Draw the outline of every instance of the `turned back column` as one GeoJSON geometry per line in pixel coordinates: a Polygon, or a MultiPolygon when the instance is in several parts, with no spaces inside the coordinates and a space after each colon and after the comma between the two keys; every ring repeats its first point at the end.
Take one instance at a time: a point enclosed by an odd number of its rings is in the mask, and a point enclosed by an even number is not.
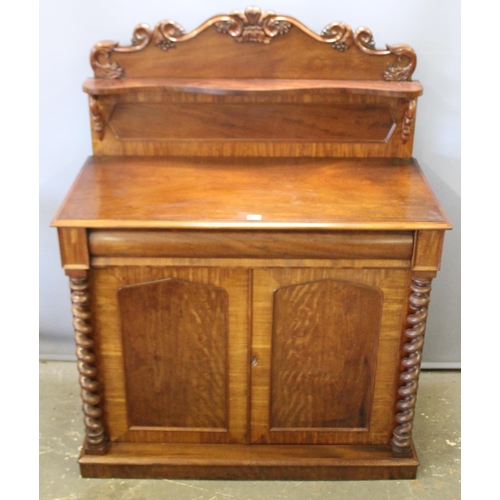
{"type": "Polygon", "coordinates": [[[412,261],[412,279],[409,292],[406,322],[402,339],[401,353],[400,372],[396,397],[395,425],[391,442],[391,446],[395,456],[411,455],[413,424],[422,356],[432,281],[440,267],[444,236],[444,231],[427,231],[416,231],[414,249],[412,261]]]}
{"type": "Polygon", "coordinates": [[[88,246],[87,231],[83,228],[58,228],[59,241],[62,265],[70,282],[70,289],[71,309],[73,318],[74,338],[76,345],[77,366],[80,375],[79,380],[81,388],[82,407],[84,415],[85,435],[84,449],[87,454],[101,455],[106,453],[108,446],[108,440],[104,424],[102,387],[99,380],[96,356],[96,345],[92,323],[91,302],[89,280],[90,259],[88,246]]]}

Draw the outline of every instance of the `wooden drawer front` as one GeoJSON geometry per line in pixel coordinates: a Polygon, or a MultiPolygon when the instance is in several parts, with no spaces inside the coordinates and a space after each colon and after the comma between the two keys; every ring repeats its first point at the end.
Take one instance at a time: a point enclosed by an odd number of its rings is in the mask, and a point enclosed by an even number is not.
{"type": "Polygon", "coordinates": [[[413,239],[413,232],[320,232],[306,231],[302,232],[238,231],[207,231],[203,230],[173,231],[138,230],[134,231],[114,231],[96,230],[89,233],[89,245],[91,255],[97,257],[143,257],[232,258],[275,258],[372,259],[410,259],[412,255],[413,239]]]}

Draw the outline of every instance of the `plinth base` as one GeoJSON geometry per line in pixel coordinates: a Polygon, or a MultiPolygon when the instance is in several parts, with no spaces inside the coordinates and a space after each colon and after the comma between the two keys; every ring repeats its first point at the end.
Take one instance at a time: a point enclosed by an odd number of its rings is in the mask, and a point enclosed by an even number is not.
{"type": "Polygon", "coordinates": [[[116,443],[111,445],[108,454],[101,456],[82,453],[79,460],[82,477],[109,478],[153,478],[283,480],[363,480],[386,479],[415,479],[418,461],[414,448],[410,457],[394,458],[389,446],[347,445],[220,445],[150,444],[116,443]]]}

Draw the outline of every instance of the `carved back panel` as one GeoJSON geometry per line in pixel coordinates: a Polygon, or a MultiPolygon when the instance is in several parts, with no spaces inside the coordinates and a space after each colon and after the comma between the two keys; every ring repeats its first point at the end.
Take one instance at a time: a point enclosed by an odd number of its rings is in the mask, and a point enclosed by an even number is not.
{"type": "Polygon", "coordinates": [[[371,30],[363,27],[355,30],[345,23],[331,23],[320,34],[316,34],[294,18],[250,7],[244,10],[212,17],[188,34],[174,21],[161,21],[153,29],[143,23],[135,27],[131,46],[121,46],[115,42],[98,42],[91,51],[91,63],[96,78],[85,81],[84,89],[89,95],[95,154],[133,155],[256,156],[395,156],[406,157],[411,156],[416,99],[422,92],[421,84],[410,80],[416,64],[416,53],[407,45],[394,45],[376,50],[371,30]]]}
{"type": "Polygon", "coordinates": [[[318,35],[290,16],[277,15],[274,11],[262,11],[256,7],[249,7],[243,11],[233,11],[228,15],[214,16],[188,34],[177,22],[170,20],[161,21],[152,30],[146,23],[136,26],[130,47],[121,47],[115,42],[101,42],[95,45],[91,54],[91,63],[97,78],[285,78],[301,78],[359,80],[410,81],[416,64],[416,56],[412,48],[404,44],[388,46],[384,49],[377,49],[370,29],[362,27],[354,31],[348,24],[337,22],[329,24],[318,35]]]}

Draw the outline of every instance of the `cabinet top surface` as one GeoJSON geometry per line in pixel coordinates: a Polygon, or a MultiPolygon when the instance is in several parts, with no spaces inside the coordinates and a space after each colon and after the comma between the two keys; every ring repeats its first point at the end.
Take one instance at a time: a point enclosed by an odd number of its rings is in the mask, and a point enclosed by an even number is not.
{"type": "Polygon", "coordinates": [[[368,159],[314,158],[260,158],[238,157],[234,158],[196,157],[107,157],[88,158],[51,224],[58,227],[119,228],[142,228],[337,229],[379,229],[392,230],[425,229],[451,229],[450,224],[414,159],[378,158],[368,159]]]}

